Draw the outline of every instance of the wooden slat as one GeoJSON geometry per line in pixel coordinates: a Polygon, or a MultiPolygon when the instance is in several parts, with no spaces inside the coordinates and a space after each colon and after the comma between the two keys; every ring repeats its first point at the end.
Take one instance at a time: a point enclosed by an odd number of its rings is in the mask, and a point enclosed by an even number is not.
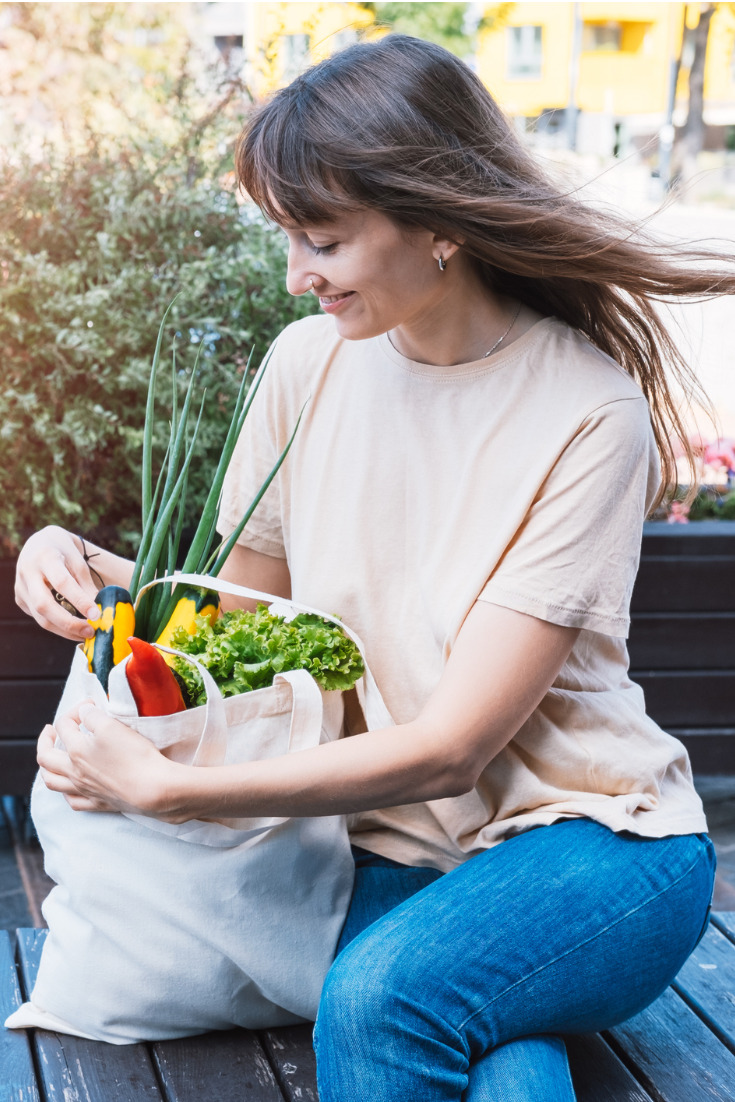
{"type": "Polygon", "coordinates": [[[708,611],[719,612],[735,610],[735,571],[733,567],[733,558],[724,556],[700,557],[681,556],[677,558],[654,556],[642,559],[633,592],[631,607],[633,612],[685,611],[702,612],[708,611]]]}
{"type": "Polygon", "coordinates": [[[20,1006],[22,998],[17,978],[10,937],[6,930],[0,932],[0,1102],[40,1102],[30,1048],[27,1035],[24,1031],[7,1030],[1,1027],[7,1016],[20,1006]]]}
{"type": "Polygon", "coordinates": [[[312,1044],[313,1025],[302,1025],[262,1031],[260,1036],[276,1075],[280,1087],[287,1102],[318,1102],[318,1096],[316,1080],[316,1062],[312,1044]]]}
{"type": "Polygon", "coordinates": [[[19,619],[24,615],[16,604],[14,597],[15,560],[0,560],[0,617],[19,619]]]}
{"type": "Polygon", "coordinates": [[[52,721],[63,690],[63,680],[44,679],[36,680],[20,680],[0,681],[0,739],[16,739],[24,737],[37,737],[44,724],[52,721]]]}
{"type": "Polygon", "coordinates": [[[26,615],[21,622],[0,620],[0,673],[3,679],[57,678],[65,680],[70,668],[76,644],[44,630],[26,615]]]}
{"type": "MultiPolygon", "coordinates": [[[[711,915],[711,923],[725,935],[731,942],[735,943],[735,911],[720,911],[711,915]]],[[[735,978],[732,985],[735,987],[735,978]]]]}
{"type": "Polygon", "coordinates": [[[698,1015],[731,1051],[735,1054],[735,946],[724,934],[710,925],[704,937],[677,976],[673,986],[698,1015]]]}
{"type": "Polygon", "coordinates": [[[209,1099],[218,1102],[282,1102],[282,1096],[266,1056],[255,1034],[240,1029],[157,1043],[151,1046],[167,1102],[202,1102],[209,1099]]]}
{"type": "Polygon", "coordinates": [[[31,833],[29,819],[23,822],[10,818],[10,827],[16,861],[27,899],[27,905],[33,927],[42,928],[47,926],[40,909],[49,892],[54,888],[54,883],[45,871],[43,852],[37,840],[29,837],[31,833]]]}
{"type": "Polygon", "coordinates": [[[682,741],[688,752],[694,773],[718,775],[735,774],[735,727],[729,727],[716,729],[698,728],[679,729],[672,726],[666,726],[667,731],[682,741]]]}
{"type": "MultiPolygon", "coordinates": [[[[81,1039],[64,1034],[35,1030],[33,1040],[41,1083],[49,1102],[160,1102],[164,1102],[146,1046],[141,1044],[120,1046],[81,1039]]],[[[35,980],[46,930],[18,930],[18,947],[24,987],[27,995],[35,980]]]]}
{"type": "Polygon", "coordinates": [[[633,669],[667,670],[674,669],[725,669],[733,666],[733,653],[735,649],[735,613],[639,613],[633,616],[628,644],[631,665],[633,669]]]}
{"type": "Polygon", "coordinates": [[[2,795],[17,796],[28,796],[37,770],[36,757],[36,738],[22,739],[3,739],[0,726],[0,790],[2,795]]]}
{"type": "Polygon", "coordinates": [[[728,555],[735,558],[735,521],[702,521],[691,523],[685,526],[653,522],[645,522],[643,527],[642,556],[662,556],[728,555]]]}
{"type": "Polygon", "coordinates": [[[663,727],[727,727],[735,724],[735,669],[725,670],[673,670],[667,671],[631,670],[630,677],[644,689],[647,712],[663,727]]]}
{"type": "Polygon", "coordinates": [[[651,1097],[636,1080],[602,1038],[596,1034],[564,1036],[577,1102],[651,1102],[651,1097]]]}
{"type": "Polygon", "coordinates": [[[649,1007],[628,1021],[614,1028],[609,1034],[613,1046],[648,1091],[659,1102],[733,1102],[732,1086],[735,1082],[735,1058],[709,1029],[670,987],[649,1007]]]}

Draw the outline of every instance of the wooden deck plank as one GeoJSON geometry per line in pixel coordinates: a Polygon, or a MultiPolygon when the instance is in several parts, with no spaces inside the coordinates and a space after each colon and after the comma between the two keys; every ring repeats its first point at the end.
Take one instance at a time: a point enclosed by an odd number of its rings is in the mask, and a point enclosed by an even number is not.
{"type": "Polygon", "coordinates": [[[711,915],[711,923],[733,942],[735,943],[735,911],[720,911],[711,915]]]}
{"type": "Polygon", "coordinates": [[[2,778],[2,796],[29,796],[38,767],[36,763],[36,748],[37,736],[32,738],[5,739],[0,728],[0,774],[2,778]]]}
{"type": "Polygon", "coordinates": [[[0,680],[0,740],[4,739],[15,740],[25,738],[37,738],[44,724],[52,722],[64,688],[64,679],[39,679],[25,678],[10,680],[0,680]]]}
{"type": "Polygon", "coordinates": [[[634,613],[666,611],[718,612],[735,610],[735,577],[732,554],[717,555],[646,555],[642,557],[631,600],[631,609],[634,613]],[[682,576],[686,576],[686,584],[682,585],[682,576]]]}
{"type": "Polygon", "coordinates": [[[274,1069],[279,1086],[287,1102],[318,1102],[318,1094],[316,1080],[316,1063],[312,1042],[313,1025],[300,1025],[262,1031],[260,1037],[274,1069]]]}
{"type": "Polygon", "coordinates": [[[674,990],[670,988],[648,1008],[604,1035],[610,1038],[613,1047],[649,1093],[659,1102],[733,1102],[733,1085],[735,1081],[735,1058],[687,1005],[674,990]]]}
{"type": "Polygon", "coordinates": [[[0,668],[4,679],[35,677],[67,679],[75,648],[74,642],[48,632],[19,610],[19,619],[0,619],[0,668]]]}
{"type": "Polygon", "coordinates": [[[265,1053],[256,1035],[245,1030],[235,1029],[230,1031],[156,1043],[151,1046],[154,1060],[168,1102],[235,1102],[283,1102],[283,1098],[265,1053]]]}
{"type": "Polygon", "coordinates": [[[656,521],[646,521],[643,526],[642,557],[659,556],[698,556],[727,555],[735,558],[735,521],[706,520],[691,523],[685,526],[667,524],[656,521]]]}
{"type": "Polygon", "coordinates": [[[673,984],[674,988],[731,1051],[735,1054],[735,945],[715,927],[710,925],[707,933],[677,976],[673,984]]]}
{"type": "Polygon", "coordinates": [[[732,641],[735,636],[735,612],[661,612],[657,613],[639,613],[632,618],[628,648],[631,669],[722,669],[732,665],[732,641]]]}
{"type": "MultiPolygon", "coordinates": [[[[33,1032],[33,1041],[42,1089],[48,1102],[165,1102],[158,1085],[150,1057],[145,1045],[117,1046],[38,1029],[33,1032]]],[[[42,947],[47,930],[18,930],[18,946],[22,980],[27,995],[35,981],[42,947]]]]}
{"type": "Polygon", "coordinates": [[[564,1036],[577,1102],[652,1102],[651,1097],[635,1079],[618,1057],[598,1034],[564,1036]]]}
{"type": "Polygon", "coordinates": [[[679,727],[669,724],[665,729],[684,744],[688,752],[694,774],[731,775],[735,770],[735,726],[710,728],[690,727],[679,727]]]}
{"type": "Polygon", "coordinates": [[[10,936],[7,931],[0,931],[0,1068],[2,1072],[0,1083],[0,1102],[40,1102],[28,1035],[22,1031],[8,1030],[1,1028],[4,1019],[21,1005],[22,998],[15,967],[10,936]]]}
{"type": "Polygon", "coordinates": [[[647,711],[662,727],[677,726],[727,727],[732,725],[735,712],[735,668],[721,670],[631,670],[631,677],[644,691],[647,711]]]}

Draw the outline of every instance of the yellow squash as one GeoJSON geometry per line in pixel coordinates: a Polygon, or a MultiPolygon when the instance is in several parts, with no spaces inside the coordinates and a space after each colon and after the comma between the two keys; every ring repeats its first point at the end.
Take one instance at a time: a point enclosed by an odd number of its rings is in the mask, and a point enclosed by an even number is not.
{"type": "Polygon", "coordinates": [[[132,601],[129,592],[122,587],[110,585],[102,588],[97,594],[96,602],[101,608],[99,619],[88,621],[95,630],[95,635],[85,642],[83,650],[87,658],[90,672],[95,673],[107,693],[110,670],[132,652],[127,638],[135,633],[135,615],[132,601]]]}

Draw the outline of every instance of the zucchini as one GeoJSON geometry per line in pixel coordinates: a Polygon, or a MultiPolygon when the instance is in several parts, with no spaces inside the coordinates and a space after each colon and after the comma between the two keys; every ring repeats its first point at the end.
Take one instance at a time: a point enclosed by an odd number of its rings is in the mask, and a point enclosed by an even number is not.
{"type": "Polygon", "coordinates": [[[135,633],[135,613],[130,593],[122,587],[112,585],[101,588],[96,597],[96,603],[100,606],[101,612],[98,620],[88,621],[95,630],[95,635],[86,641],[83,649],[88,661],[89,670],[95,674],[107,693],[110,670],[132,652],[127,638],[135,633]]]}

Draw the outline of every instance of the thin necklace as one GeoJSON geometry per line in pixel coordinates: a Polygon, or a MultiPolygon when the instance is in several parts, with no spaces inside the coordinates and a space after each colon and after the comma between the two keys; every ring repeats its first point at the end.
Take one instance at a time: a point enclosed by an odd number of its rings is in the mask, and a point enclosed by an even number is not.
{"type": "Polygon", "coordinates": [[[509,334],[516,322],[520,313],[521,307],[520,301],[510,324],[507,329],[502,335],[483,356],[482,358],[487,358],[497,349],[502,342],[509,334]]]}

